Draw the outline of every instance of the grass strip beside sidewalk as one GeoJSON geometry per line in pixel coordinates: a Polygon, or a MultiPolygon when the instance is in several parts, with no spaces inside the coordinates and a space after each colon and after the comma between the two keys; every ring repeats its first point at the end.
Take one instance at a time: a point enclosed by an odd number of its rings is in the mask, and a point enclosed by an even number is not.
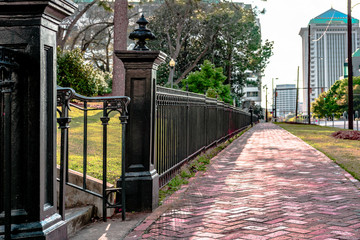
{"type": "Polygon", "coordinates": [[[352,140],[337,139],[331,136],[332,133],[341,130],[336,128],[313,125],[295,124],[277,123],[277,125],[288,131],[323,153],[331,159],[348,172],[357,179],[360,180],[360,141],[352,140]]]}

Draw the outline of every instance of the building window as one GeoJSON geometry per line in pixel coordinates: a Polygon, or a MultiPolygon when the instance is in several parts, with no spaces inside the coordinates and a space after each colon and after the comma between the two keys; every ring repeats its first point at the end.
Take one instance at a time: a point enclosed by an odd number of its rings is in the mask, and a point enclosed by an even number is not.
{"type": "Polygon", "coordinates": [[[258,97],[258,92],[247,92],[247,97],[258,97]]]}

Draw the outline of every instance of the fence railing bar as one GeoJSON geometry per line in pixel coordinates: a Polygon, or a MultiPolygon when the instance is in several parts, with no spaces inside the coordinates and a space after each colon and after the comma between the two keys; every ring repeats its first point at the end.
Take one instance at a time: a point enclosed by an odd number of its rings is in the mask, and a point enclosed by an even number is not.
{"type": "Polygon", "coordinates": [[[126,159],[125,155],[126,143],[125,138],[126,140],[126,126],[128,118],[125,111],[121,114],[121,116],[120,117],[122,129],[122,153],[122,159],[121,168],[122,166],[121,173],[121,198],[122,220],[124,221],[126,217],[126,201],[125,190],[126,186],[125,177],[125,163],[126,159]]]}
{"type": "Polygon", "coordinates": [[[59,111],[60,116],[57,120],[59,127],[61,131],[60,154],[60,171],[59,182],[60,180],[59,187],[59,213],[64,221],[65,217],[65,185],[68,180],[68,134],[69,124],[71,120],[68,114],[70,105],[69,106],[69,102],[74,93],[73,89],[66,89],[65,88],[57,90],[57,105],[61,108],[57,110],[59,111]]]}
{"type": "Polygon", "coordinates": [[[107,193],[106,195],[107,183],[107,127],[109,120],[107,106],[107,101],[104,101],[103,106],[103,116],[101,119],[103,127],[103,187],[102,191],[103,195],[103,221],[106,222],[107,220],[107,214],[106,201],[107,193]]]}
{"type": "MultiPolygon", "coordinates": [[[[64,199],[64,186],[65,184],[74,188],[90,194],[97,197],[102,198],[103,219],[106,223],[107,217],[107,208],[122,208],[123,219],[125,219],[125,200],[121,199],[121,203],[116,202],[115,204],[109,202],[108,197],[109,199],[110,194],[121,192],[122,198],[125,198],[125,185],[121,188],[113,188],[107,189],[107,147],[108,143],[107,126],[110,119],[109,116],[110,112],[115,111],[119,113],[122,126],[122,155],[121,159],[122,163],[122,180],[124,177],[125,165],[125,125],[127,122],[127,107],[130,101],[130,98],[125,96],[115,97],[86,97],[75,93],[73,89],[58,87],[57,91],[58,93],[58,106],[62,106],[62,111],[58,110],[62,116],[58,120],[60,126],[64,121],[62,118],[65,113],[64,109],[69,110],[70,106],[84,111],[84,124],[83,133],[84,137],[83,142],[83,176],[82,178],[83,182],[81,187],[68,181],[68,152],[68,144],[69,144],[67,127],[61,136],[61,152],[64,153],[61,158],[60,169],[60,195],[62,199],[64,199]],[[88,116],[87,112],[94,110],[103,110],[103,115],[100,119],[103,126],[103,154],[102,152],[103,165],[102,178],[103,176],[102,193],[96,193],[87,189],[87,152],[88,154],[87,148],[88,144],[87,140],[88,134],[88,116]],[[70,92],[72,95],[65,100],[61,101],[63,92],[70,92]],[[83,102],[83,107],[69,101],[75,99],[83,102]],[[100,104],[92,108],[87,107],[89,102],[95,102],[100,104]],[[64,171],[66,175],[66,181],[62,178],[64,171]]],[[[64,214],[64,207],[60,207],[60,212],[64,214]]],[[[65,206],[64,201],[60,199],[62,205],[65,206]]]]}
{"type": "Polygon", "coordinates": [[[97,197],[102,198],[103,198],[102,194],[97,193],[87,189],[83,189],[83,188],[75,184],[68,182],[65,184],[67,185],[77,189],[90,194],[97,197]]]}
{"type": "Polygon", "coordinates": [[[87,127],[87,116],[88,118],[87,111],[87,101],[84,101],[84,121],[83,125],[84,123],[83,136],[84,134],[83,141],[83,189],[87,189],[86,177],[87,175],[87,132],[88,134],[87,127]]]}
{"type": "MultiPolygon", "coordinates": [[[[4,198],[5,218],[5,240],[11,239],[11,210],[12,206],[11,205],[12,201],[11,197],[12,193],[11,181],[12,177],[12,170],[11,172],[12,165],[11,148],[12,150],[11,143],[11,115],[12,93],[12,89],[4,89],[6,88],[2,89],[1,88],[4,101],[3,103],[4,105],[3,113],[5,117],[4,116],[3,131],[4,137],[1,139],[4,139],[3,144],[4,147],[3,150],[5,164],[4,168],[4,186],[5,194],[4,198]]],[[[7,80],[3,79],[2,84],[7,80]]]]}
{"type": "Polygon", "coordinates": [[[159,185],[165,184],[177,171],[179,167],[187,161],[210,147],[223,141],[243,130],[244,127],[250,124],[250,114],[227,104],[216,99],[208,98],[204,95],[159,87],[157,87],[157,97],[156,102],[159,113],[156,120],[160,122],[157,129],[158,153],[157,165],[156,168],[160,176],[159,185]]]}

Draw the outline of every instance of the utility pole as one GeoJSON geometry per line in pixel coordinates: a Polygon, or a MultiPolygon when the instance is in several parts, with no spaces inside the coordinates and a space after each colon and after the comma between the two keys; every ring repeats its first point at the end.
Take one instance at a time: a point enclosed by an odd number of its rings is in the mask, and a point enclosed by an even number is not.
{"type": "Polygon", "coordinates": [[[307,95],[308,102],[307,106],[308,112],[308,124],[311,124],[310,113],[310,100],[311,102],[310,95],[311,90],[310,85],[310,69],[311,57],[310,59],[311,49],[310,51],[311,45],[311,28],[309,24],[308,26],[308,90],[307,95]]]}
{"type": "Polygon", "coordinates": [[[268,115],[267,100],[267,92],[268,88],[267,85],[265,85],[262,87],[266,89],[266,101],[265,105],[266,103],[265,114],[266,115],[265,118],[266,122],[268,122],[268,115]]]}
{"type": "Polygon", "coordinates": [[[275,87],[275,112],[274,110],[275,114],[274,117],[275,115],[275,121],[277,121],[277,104],[276,106],[277,100],[277,92],[275,87]]]}
{"type": "MultiPolygon", "coordinates": [[[[278,80],[280,78],[274,78],[276,79],[272,78],[272,107],[273,113],[274,111],[274,97],[275,99],[274,90],[274,80],[278,80]]],[[[273,114],[274,117],[274,113],[273,114]]]]}
{"type": "Polygon", "coordinates": [[[299,87],[299,67],[298,65],[297,74],[297,79],[296,94],[296,107],[295,116],[295,120],[297,123],[298,108],[298,103],[299,87]]]}
{"type": "Polygon", "coordinates": [[[349,129],[353,129],[353,77],[352,56],[352,28],[351,7],[351,0],[348,0],[348,20],[347,18],[348,38],[348,127],[349,129]]]}

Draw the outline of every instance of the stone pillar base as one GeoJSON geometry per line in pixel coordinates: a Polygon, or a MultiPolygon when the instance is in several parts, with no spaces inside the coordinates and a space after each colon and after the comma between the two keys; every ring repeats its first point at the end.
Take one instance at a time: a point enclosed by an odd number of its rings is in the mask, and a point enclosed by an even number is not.
{"type": "MultiPolygon", "coordinates": [[[[155,169],[151,172],[136,172],[126,173],[125,179],[126,183],[126,211],[136,211],[153,210],[158,207],[159,197],[159,176],[155,169]]],[[[117,182],[117,186],[121,188],[121,178],[117,182]]]]}

